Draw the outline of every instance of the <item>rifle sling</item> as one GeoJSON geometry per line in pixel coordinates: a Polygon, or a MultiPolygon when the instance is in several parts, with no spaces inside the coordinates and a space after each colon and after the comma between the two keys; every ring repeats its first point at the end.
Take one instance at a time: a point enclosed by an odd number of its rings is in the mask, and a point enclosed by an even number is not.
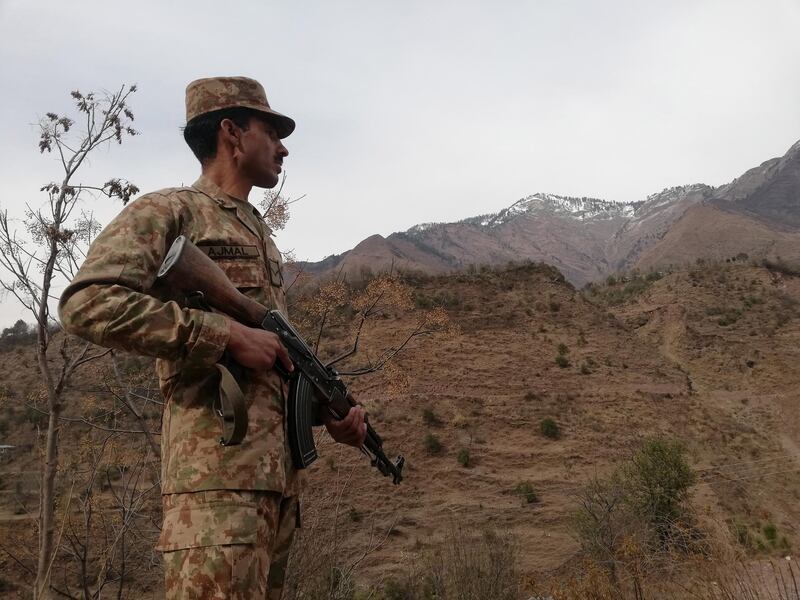
{"type": "Polygon", "coordinates": [[[239,445],[246,436],[248,425],[248,413],[244,396],[239,385],[231,373],[224,365],[217,363],[216,367],[220,373],[219,392],[214,407],[216,414],[220,417],[223,433],[220,442],[223,446],[239,445]]]}

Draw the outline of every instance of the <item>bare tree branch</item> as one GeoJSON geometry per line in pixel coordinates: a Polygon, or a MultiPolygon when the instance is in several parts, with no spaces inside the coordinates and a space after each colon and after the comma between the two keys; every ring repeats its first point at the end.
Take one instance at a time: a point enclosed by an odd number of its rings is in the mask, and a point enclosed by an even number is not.
{"type": "MultiPolygon", "coordinates": [[[[47,398],[48,423],[45,438],[38,524],[39,550],[36,580],[33,587],[34,598],[38,599],[49,589],[53,563],[59,543],[55,536],[56,477],[59,461],[58,430],[61,425],[62,397],[70,375],[79,367],[100,356],[86,354],[86,348],[74,361],[68,359],[65,339],[60,349],[61,369],[58,373],[49,356],[51,340],[51,318],[49,301],[55,275],[69,273],[77,263],[76,251],[79,246],[74,228],[68,225],[81,193],[87,186],[72,186],[71,180],[93,150],[112,139],[121,144],[123,137],[137,134],[130,124],[134,116],[126,107],[126,101],[136,86],[121,86],[118,91],[100,97],[75,91],[71,94],[79,114],[84,113],[86,129],[82,135],[73,128],[75,120],[49,112],[40,122],[39,151],[51,153],[54,147],[58,155],[62,171],[60,182],[47,184],[40,190],[47,193],[47,211],[28,209],[24,225],[31,237],[29,241],[20,240],[11,225],[7,211],[0,211],[0,267],[10,276],[0,280],[3,289],[11,293],[31,314],[35,320],[37,337],[36,356],[38,368],[47,398]],[[38,272],[35,276],[31,269],[32,264],[37,264],[38,272]],[[77,141],[73,144],[66,140],[73,134],[77,141]]],[[[120,198],[124,203],[138,190],[131,184],[113,179],[98,187],[107,196],[120,198]]]]}

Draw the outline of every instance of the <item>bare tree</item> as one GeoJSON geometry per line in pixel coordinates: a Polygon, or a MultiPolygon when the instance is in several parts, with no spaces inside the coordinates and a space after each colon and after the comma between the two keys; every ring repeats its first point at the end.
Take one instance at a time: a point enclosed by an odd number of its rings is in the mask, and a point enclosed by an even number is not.
{"type": "Polygon", "coordinates": [[[34,316],[37,340],[36,351],[37,365],[46,394],[47,429],[44,435],[44,457],[41,476],[38,524],[39,539],[34,598],[49,597],[49,579],[56,551],[54,540],[55,526],[56,481],[59,465],[58,437],[63,397],[70,377],[77,368],[103,354],[87,343],[73,349],[74,340],[65,335],[54,345],[54,321],[51,316],[52,285],[58,275],[71,276],[85,255],[84,251],[99,227],[90,214],[77,214],[80,199],[88,192],[121,199],[125,204],[139,189],[127,181],[112,178],[102,184],[76,183],[77,175],[91,153],[111,142],[121,144],[124,138],[138,133],[131,127],[134,117],[127,104],[129,95],[136,91],[136,86],[122,86],[118,91],[100,94],[71,91],[77,113],[74,118],[50,112],[40,121],[39,151],[57,155],[61,169],[61,178],[40,188],[47,194],[47,201],[37,209],[28,204],[23,224],[28,235],[19,235],[6,209],[0,212],[0,264],[8,274],[0,284],[34,316]],[[53,345],[61,359],[51,362],[53,345]]]}
{"type": "Polygon", "coordinates": [[[641,524],[628,506],[625,486],[617,476],[605,480],[594,476],[576,496],[578,508],[572,520],[572,529],[585,554],[590,557],[600,566],[607,571],[611,582],[616,589],[620,589],[620,570],[626,550],[641,534],[641,524]]]}
{"type": "Polygon", "coordinates": [[[263,212],[266,223],[273,231],[279,231],[284,229],[290,218],[289,206],[303,199],[305,195],[295,198],[284,195],[283,191],[286,181],[286,173],[284,172],[280,185],[276,188],[265,190],[261,203],[261,208],[263,212]]]}
{"type": "Polygon", "coordinates": [[[424,311],[415,305],[412,288],[398,274],[384,273],[374,277],[363,286],[353,285],[339,279],[321,284],[317,289],[298,298],[292,306],[294,318],[301,329],[307,334],[313,348],[319,353],[323,338],[335,329],[337,338],[352,338],[352,344],[343,354],[334,358],[330,364],[346,361],[351,365],[339,369],[340,375],[353,376],[366,375],[387,369],[392,361],[416,339],[434,334],[449,336],[458,334],[458,327],[452,323],[446,311],[440,306],[424,311]],[[404,317],[412,323],[403,328],[398,335],[388,337],[385,333],[376,335],[370,347],[362,347],[363,335],[368,326],[376,326],[389,317],[399,318],[404,317]],[[351,357],[366,356],[360,364],[352,365],[351,357]]]}
{"type": "MultiPolygon", "coordinates": [[[[397,365],[397,357],[410,348],[412,341],[428,335],[453,335],[459,332],[443,309],[421,310],[415,305],[412,288],[397,275],[381,274],[363,285],[351,285],[341,280],[327,282],[296,300],[293,306],[293,318],[318,354],[325,339],[335,338],[346,344],[343,354],[329,360],[329,364],[358,360],[350,367],[344,367],[340,374],[348,376],[368,376],[382,372],[381,386],[386,392],[406,386],[405,374],[397,365]]],[[[357,571],[360,566],[389,542],[395,523],[381,519],[377,513],[362,515],[359,509],[358,492],[353,489],[352,476],[361,465],[340,468],[332,466],[339,462],[331,459],[329,465],[337,471],[334,486],[310,486],[303,498],[303,528],[298,530],[288,567],[286,597],[292,600],[319,598],[346,600],[354,597],[357,571]],[[347,541],[355,529],[367,534],[367,541],[355,547],[347,541]]],[[[342,349],[339,343],[335,352],[323,352],[319,355],[333,355],[342,349]]],[[[350,449],[334,447],[337,452],[348,453],[350,449]]],[[[323,433],[320,445],[330,442],[323,433]]],[[[371,593],[367,598],[382,597],[371,593]]]]}
{"type": "Polygon", "coordinates": [[[334,486],[312,488],[304,495],[303,527],[298,529],[292,547],[286,578],[285,599],[290,600],[308,600],[325,597],[330,600],[347,600],[352,599],[355,591],[355,573],[364,560],[380,550],[386,543],[394,528],[396,519],[391,522],[382,522],[377,515],[372,515],[370,524],[365,527],[360,513],[353,507],[347,508],[347,497],[355,467],[339,469],[334,486]],[[367,541],[358,548],[348,548],[344,540],[343,531],[355,527],[368,533],[367,541]]]}
{"type": "Polygon", "coordinates": [[[94,437],[75,458],[77,464],[70,469],[72,477],[67,504],[75,508],[64,513],[62,542],[57,549],[61,573],[53,576],[52,588],[61,596],[83,600],[95,600],[108,595],[107,589],[113,587],[117,598],[125,597],[125,585],[152,562],[149,557],[153,552],[155,527],[151,523],[151,513],[158,515],[158,480],[154,484],[150,479],[151,466],[158,460],[144,439],[133,443],[126,434],[94,430],[94,437]]]}

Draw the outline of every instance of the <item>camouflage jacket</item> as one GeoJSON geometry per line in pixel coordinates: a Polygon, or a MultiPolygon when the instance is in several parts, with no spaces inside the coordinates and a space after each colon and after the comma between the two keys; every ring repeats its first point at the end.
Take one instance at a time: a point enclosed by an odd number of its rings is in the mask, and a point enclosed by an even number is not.
{"type": "Polygon", "coordinates": [[[202,177],[190,187],[167,189],[144,195],[126,207],[96,238],[81,269],[60,298],[59,312],[65,330],[102,346],[157,357],[156,368],[165,402],[162,424],[162,492],[166,494],[218,489],[267,490],[291,495],[299,491],[299,476],[293,468],[286,440],[284,413],[286,388],[277,373],[247,371],[241,384],[248,406],[249,423],[246,438],[240,446],[220,446],[221,424],[210,408],[218,392],[219,374],[214,365],[221,358],[229,337],[229,322],[223,315],[182,307],[172,293],[156,280],[156,273],[175,237],[185,235],[215,260],[239,290],[268,307],[286,310],[280,254],[270,236],[271,232],[251,204],[229,197],[209,179],[202,177]]]}

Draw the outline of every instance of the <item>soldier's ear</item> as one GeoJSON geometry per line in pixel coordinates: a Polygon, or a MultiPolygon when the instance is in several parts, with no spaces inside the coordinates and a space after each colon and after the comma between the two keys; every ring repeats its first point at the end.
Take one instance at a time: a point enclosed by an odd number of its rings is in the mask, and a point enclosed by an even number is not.
{"type": "Polygon", "coordinates": [[[226,118],[220,122],[220,132],[219,134],[232,148],[241,149],[241,141],[242,129],[231,120],[226,118]]]}

